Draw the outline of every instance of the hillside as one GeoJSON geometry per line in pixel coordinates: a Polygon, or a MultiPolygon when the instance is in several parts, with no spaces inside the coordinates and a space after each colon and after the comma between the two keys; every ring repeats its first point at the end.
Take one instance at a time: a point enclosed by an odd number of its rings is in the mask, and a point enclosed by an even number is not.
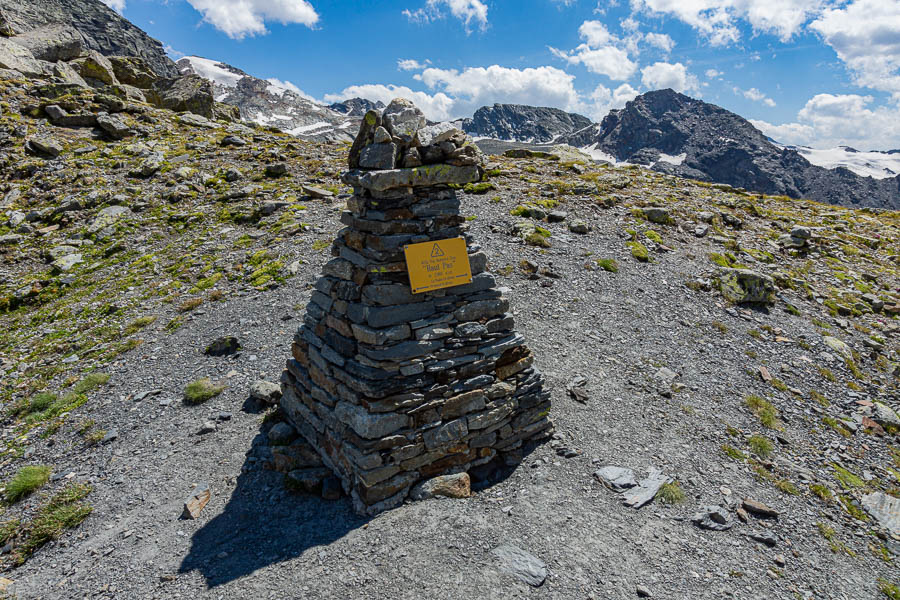
{"type": "Polygon", "coordinates": [[[537,597],[785,597],[874,598],[895,581],[899,531],[883,508],[900,498],[898,324],[900,320],[900,215],[750,193],[633,167],[624,168],[525,152],[490,157],[485,181],[459,190],[471,237],[481,245],[552,393],[556,436],[502,478],[465,499],[410,502],[370,520],[357,517],[346,498],[331,501],[285,488],[285,450],[271,442],[283,416],[263,401],[257,380],[277,381],[339,223],[350,189],[340,183],[350,145],[304,141],[258,127],[179,114],[131,99],[116,106],[121,127],[96,127],[110,103],[98,89],[60,99],[53,88],[19,77],[0,81],[0,411],[0,494],[0,593],[19,598],[262,596],[442,598],[527,595],[537,597]],[[632,469],[639,480],[655,467],[674,482],[647,507],[630,509],[593,474],[605,465],[632,469]],[[745,266],[770,304],[741,304],[727,278],[745,266]],[[186,499],[207,484],[212,498],[196,519],[179,519],[186,499]],[[57,103],[90,119],[61,128],[46,119],[57,103]],[[517,571],[499,549],[511,544],[523,550],[517,571]]]}

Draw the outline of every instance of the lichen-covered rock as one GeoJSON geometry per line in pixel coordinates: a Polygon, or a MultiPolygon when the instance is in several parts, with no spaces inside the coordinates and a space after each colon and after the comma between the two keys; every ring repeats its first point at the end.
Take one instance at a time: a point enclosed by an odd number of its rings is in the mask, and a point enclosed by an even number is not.
{"type": "Polygon", "coordinates": [[[153,84],[159,77],[153,71],[148,62],[144,59],[137,57],[115,56],[109,56],[109,60],[112,65],[116,77],[120,83],[130,85],[140,89],[146,90],[151,88],[153,84]]]}
{"type": "Polygon", "coordinates": [[[769,276],[747,269],[721,269],[717,276],[718,286],[721,293],[727,300],[736,303],[773,303],[775,299],[775,287],[774,280],[769,276]]]}
{"type": "Polygon", "coordinates": [[[118,81],[115,76],[113,66],[109,59],[95,51],[91,51],[84,57],[70,62],[83,78],[96,80],[108,85],[116,84],[118,81]]]}
{"type": "Polygon", "coordinates": [[[372,171],[353,170],[346,173],[342,176],[342,180],[349,185],[376,191],[384,191],[392,189],[407,187],[424,187],[438,185],[455,184],[460,185],[480,181],[482,174],[481,166],[474,165],[461,167],[445,164],[438,164],[412,168],[372,171]]]}
{"type": "Polygon", "coordinates": [[[404,143],[409,144],[414,140],[419,129],[424,128],[427,122],[422,111],[409,100],[401,98],[395,98],[384,110],[382,114],[384,122],[384,126],[391,135],[400,138],[404,143]]]}
{"type": "Polygon", "coordinates": [[[80,57],[85,51],[83,38],[78,30],[66,24],[55,23],[26,32],[13,38],[14,42],[28,49],[35,58],[51,62],[68,61],[80,57]]]}
{"type": "Polygon", "coordinates": [[[423,500],[437,497],[460,498],[466,498],[471,495],[470,478],[467,473],[460,473],[450,475],[438,476],[420,483],[415,486],[410,493],[410,497],[414,500],[423,500]]]}
{"type": "Polygon", "coordinates": [[[196,75],[188,75],[181,77],[156,80],[146,94],[148,102],[160,108],[164,108],[179,112],[187,111],[209,118],[214,118],[215,101],[213,95],[213,85],[211,81],[196,75]]]}
{"type": "Polygon", "coordinates": [[[33,55],[28,49],[8,39],[0,37],[0,68],[17,71],[25,76],[34,77],[39,77],[44,75],[44,67],[33,55]]]}

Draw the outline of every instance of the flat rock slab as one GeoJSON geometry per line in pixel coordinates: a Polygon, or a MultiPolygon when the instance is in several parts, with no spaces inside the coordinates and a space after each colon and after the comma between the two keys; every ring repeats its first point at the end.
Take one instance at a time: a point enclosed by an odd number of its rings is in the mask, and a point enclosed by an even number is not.
{"type": "Polygon", "coordinates": [[[637,482],[633,469],[614,466],[604,466],[594,472],[594,477],[605,486],[613,491],[620,492],[637,486],[637,482]]]}
{"type": "Polygon", "coordinates": [[[459,167],[446,164],[437,164],[411,168],[370,171],[353,170],[346,172],[341,179],[349,185],[365,188],[376,191],[384,191],[395,188],[429,186],[448,184],[462,184],[479,181],[481,177],[481,168],[475,165],[459,167]]]}
{"type": "Polygon", "coordinates": [[[516,546],[507,544],[495,548],[492,553],[499,563],[501,571],[512,575],[521,581],[534,587],[538,587],[543,584],[547,576],[546,564],[534,555],[516,546]]]}
{"type": "Polygon", "coordinates": [[[900,499],[888,495],[881,492],[876,492],[862,497],[861,502],[864,509],[877,520],[881,526],[888,530],[891,534],[900,536],[900,499]]]}
{"type": "Polygon", "coordinates": [[[729,529],[734,525],[726,510],[720,506],[704,506],[691,519],[694,524],[703,529],[718,531],[724,531],[729,529]]]}
{"type": "Polygon", "coordinates": [[[648,477],[642,480],[637,487],[632,488],[624,497],[624,505],[634,508],[640,508],[650,502],[655,496],[663,484],[668,483],[669,479],[658,469],[652,466],[649,471],[648,477]]]}

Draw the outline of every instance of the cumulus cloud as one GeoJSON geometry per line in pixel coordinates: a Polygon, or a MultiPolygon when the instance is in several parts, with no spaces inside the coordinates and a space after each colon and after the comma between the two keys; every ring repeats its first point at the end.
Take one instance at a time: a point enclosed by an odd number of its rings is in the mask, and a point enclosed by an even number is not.
{"type": "Polygon", "coordinates": [[[678,92],[699,92],[699,83],[696,77],[689,73],[686,67],[681,63],[673,63],[657,62],[641,69],[643,85],[651,90],[670,88],[678,92]]]}
{"type": "Polygon", "coordinates": [[[822,10],[827,0],[631,0],[632,10],[653,15],[667,15],[677,18],[700,32],[714,45],[726,45],[736,42],[740,39],[739,21],[746,20],[756,33],[770,33],[778,36],[781,41],[787,41],[800,31],[807,21],[822,10]]]}
{"type": "Polygon", "coordinates": [[[809,100],[798,113],[796,122],[773,124],[763,121],[751,121],[751,123],[772,138],[783,143],[811,146],[817,148],[829,148],[841,145],[849,145],[865,150],[884,150],[897,148],[900,137],[900,102],[895,99],[894,103],[871,107],[874,100],[871,96],[822,94],[818,94],[809,100]]]}
{"type": "Polygon", "coordinates": [[[627,42],[610,33],[605,24],[599,21],[590,20],[583,22],[579,29],[579,35],[585,42],[569,52],[550,47],[550,51],[556,56],[571,64],[582,64],[590,71],[594,73],[604,75],[615,81],[624,81],[630,78],[637,70],[637,66],[629,57],[628,51],[620,46],[627,42]]]}
{"type": "MultiPolygon", "coordinates": [[[[428,88],[429,92],[418,91],[402,86],[374,84],[350,86],[339,93],[325,96],[325,101],[334,102],[357,96],[387,102],[396,97],[408,98],[420,107],[429,119],[442,121],[470,116],[479,107],[496,103],[515,103],[554,107],[569,111],[594,113],[595,100],[588,98],[581,98],[574,86],[574,76],[554,67],[548,66],[520,69],[492,65],[488,67],[471,67],[461,70],[451,69],[427,68],[414,76],[428,88]]],[[[617,98],[628,94],[628,86],[620,87],[617,98]]]]}
{"type": "Polygon", "coordinates": [[[583,112],[595,121],[599,121],[608,114],[609,110],[622,108],[629,101],[633,99],[640,93],[628,84],[622,84],[612,91],[602,85],[598,85],[584,104],[583,112]]]}
{"type": "Polygon", "coordinates": [[[110,8],[120,13],[123,12],[126,5],[126,0],[100,0],[110,8]]]}
{"type": "MultiPolygon", "coordinates": [[[[419,61],[412,59],[398,59],[397,63],[399,70],[407,71],[420,70],[426,68],[426,64],[420,63],[419,61]]],[[[430,61],[426,61],[427,64],[430,61]]]]}
{"type": "Polygon", "coordinates": [[[734,94],[742,95],[746,98],[757,102],[761,102],[770,107],[775,107],[776,105],[775,101],[756,88],[751,88],[747,90],[743,90],[737,87],[733,87],[734,94]]]}
{"type": "Polygon", "coordinates": [[[311,28],[318,22],[319,16],[311,4],[305,0],[187,0],[195,9],[203,15],[203,19],[233,39],[242,39],[247,36],[263,35],[268,33],[265,23],[270,20],[286,24],[302,24],[311,28]]]}
{"type": "Polygon", "coordinates": [[[410,21],[425,24],[445,17],[444,10],[449,10],[451,15],[464,23],[467,32],[470,32],[473,25],[484,31],[488,24],[488,7],[480,0],[427,0],[426,6],[413,10],[406,9],[402,12],[410,21]]]}
{"type": "Polygon", "coordinates": [[[723,74],[723,73],[715,69],[708,69],[705,73],[706,77],[712,79],[718,77],[723,74]]]}
{"type": "Polygon", "coordinates": [[[645,41],[650,45],[664,51],[665,53],[671,52],[675,45],[674,41],[668,34],[649,33],[644,36],[645,41]]]}
{"type": "Polygon", "coordinates": [[[810,28],[819,33],[853,73],[857,84],[875,89],[900,93],[900,3],[895,1],[873,0],[856,0],[843,7],[825,10],[820,17],[810,24],[810,28]]]}

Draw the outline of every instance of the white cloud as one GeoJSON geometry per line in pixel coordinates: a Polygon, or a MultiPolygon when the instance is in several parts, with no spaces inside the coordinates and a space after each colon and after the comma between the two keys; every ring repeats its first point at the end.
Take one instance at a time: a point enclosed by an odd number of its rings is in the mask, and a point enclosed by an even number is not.
{"type": "Polygon", "coordinates": [[[305,0],[186,0],[203,15],[203,19],[233,39],[242,39],[247,36],[262,35],[268,33],[265,23],[269,21],[276,21],[285,24],[302,24],[311,28],[318,22],[319,16],[311,4],[305,0]]]}
{"type": "Polygon", "coordinates": [[[397,63],[399,70],[407,71],[420,70],[426,68],[426,64],[420,63],[419,61],[412,59],[398,59],[397,63]]]}
{"type": "Polygon", "coordinates": [[[464,115],[454,113],[453,109],[455,101],[445,94],[439,93],[432,95],[403,86],[375,84],[349,86],[337,94],[327,94],[324,98],[325,102],[333,103],[357,97],[383,102],[387,104],[393,99],[399,97],[410,100],[423,111],[428,118],[437,121],[441,121],[464,115]]]}
{"type": "Polygon", "coordinates": [[[550,51],[556,56],[572,64],[583,64],[589,71],[606,76],[613,80],[624,81],[630,78],[637,70],[637,66],[629,57],[628,51],[618,46],[624,43],[627,45],[634,40],[622,40],[609,32],[605,25],[601,21],[590,20],[583,22],[579,29],[579,35],[585,42],[569,52],[550,47],[550,51]]]}
{"type": "Polygon", "coordinates": [[[649,33],[644,36],[645,41],[652,46],[660,49],[667,53],[670,52],[674,48],[675,44],[674,40],[667,34],[649,33]]]}
{"type": "Polygon", "coordinates": [[[412,22],[428,23],[445,17],[443,9],[449,9],[450,14],[463,22],[468,33],[474,23],[482,31],[486,29],[488,24],[488,7],[480,0],[427,0],[426,5],[413,11],[406,9],[401,12],[412,22]]]}
{"type": "Polygon", "coordinates": [[[715,69],[708,69],[705,73],[706,77],[712,79],[718,77],[723,74],[721,72],[715,69]]]}
{"type": "Polygon", "coordinates": [[[726,45],[736,42],[740,39],[739,20],[747,20],[756,33],[770,33],[778,36],[781,41],[786,41],[798,33],[809,19],[821,11],[827,0],[631,0],[632,9],[654,15],[663,14],[675,17],[704,34],[712,45],[726,45]]]}
{"type": "Polygon", "coordinates": [[[123,12],[126,5],[126,0],[100,0],[110,8],[121,14],[123,12]]]}
{"type": "Polygon", "coordinates": [[[900,2],[889,0],[856,0],[843,7],[825,10],[821,16],[810,24],[810,28],[819,33],[854,74],[857,84],[875,89],[900,93],[900,15],[900,2]]]}
{"type": "MultiPolygon", "coordinates": [[[[396,97],[403,97],[415,102],[431,120],[446,120],[471,116],[478,107],[499,103],[515,103],[554,107],[569,111],[592,112],[594,104],[590,98],[582,99],[574,88],[574,76],[554,67],[548,66],[520,69],[492,65],[488,67],[470,67],[462,70],[427,68],[415,77],[429,88],[430,92],[415,91],[407,87],[376,84],[350,86],[339,93],[324,96],[326,101],[335,102],[358,96],[372,100],[380,100],[386,103],[396,97]]],[[[629,90],[621,87],[616,91],[620,96],[629,90]]]]}
{"type": "Polygon", "coordinates": [[[640,93],[628,84],[622,84],[612,91],[602,85],[598,85],[589,97],[590,102],[585,102],[586,106],[582,111],[588,116],[597,121],[601,120],[607,115],[610,110],[624,107],[625,103],[633,99],[640,93]]]}
{"type": "Polygon", "coordinates": [[[734,87],[733,90],[735,94],[742,95],[746,98],[757,102],[761,102],[770,107],[775,107],[776,105],[775,101],[768,97],[762,92],[756,88],[751,88],[747,90],[742,90],[738,87],[734,87]]]}
{"type": "Polygon", "coordinates": [[[841,145],[849,145],[865,150],[878,150],[897,149],[900,136],[900,103],[870,107],[873,101],[872,96],[819,94],[809,100],[798,113],[796,122],[777,125],[762,121],[751,121],[752,124],[777,141],[784,143],[811,146],[817,148],[829,148],[841,145]]]}
{"type": "Polygon", "coordinates": [[[690,74],[682,63],[672,63],[657,62],[641,69],[643,85],[651,90],[670,88],[678,92],[699,92],[699,83],[696,77],[690,74]]]}

